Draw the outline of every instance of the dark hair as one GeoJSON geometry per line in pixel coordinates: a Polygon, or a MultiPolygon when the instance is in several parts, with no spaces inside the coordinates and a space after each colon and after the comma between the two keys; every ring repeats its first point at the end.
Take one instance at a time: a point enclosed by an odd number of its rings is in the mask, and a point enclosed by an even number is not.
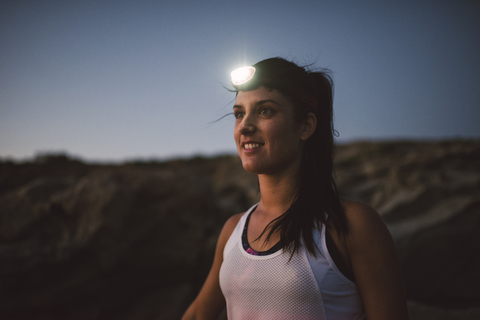
{"type": "Polygon", "coordinates": [[[334,178],[333,163],[334,148],[333,107],[333,83],[328,70],[324,69],[316,71],[310,70],[309,66],[303,67],[282,58],[277,57],[264,60],[255,64],[255,73],[252,79],[244,84],[235,87],[235,92],[253,90],[261,86],[278,90],[291,100],[294,107],[294,114],[298,121],[305,119],[309,112],[313,112],[317,119],[317,126],[315,132],[306,142],[303,153],[298,185],[298,191],[289,209],[282,215],[271,222],[264,230],[259,238],[270,228],[266,242],[275,232],[280,232],[280,246],[284,249],[290,250],[292,255],[301,247],[301,238],[307,250],[315,256],[315,245],[313,234],[315,228],[320,229],[327,219],[331,219],[337,231],[342,235],[348,232],[347,223],[337,190],[334,178]]]}

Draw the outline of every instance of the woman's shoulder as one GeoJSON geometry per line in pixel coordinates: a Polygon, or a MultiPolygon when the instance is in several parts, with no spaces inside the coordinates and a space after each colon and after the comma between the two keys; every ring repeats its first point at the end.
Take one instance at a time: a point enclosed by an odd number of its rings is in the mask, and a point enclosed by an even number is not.
{"type": "Polygon", "coordinates": [[[224,229],[231,230],[233,233],[233,231],[240,220],[246,212],[242,212],[244,213],[239,213],[232,216],[226,221],[224,225],[224,229]]]}
{"type": "Polygon", "coordinates": [[[391,236],[389,231],[379,214],[371,207],[361,202],[346,200],[342,200],[342,204],[347,222],[348,228],[348,232],[345,237],[348,250],[352,253],[357,250],[361,251],[366,248],[372,245],[377,245],[385,241],[391,242],[391,236]]]}
{"type": "Polygon", "coordinates": [[[366,224],[373,223],[381,220],[380,216],[373,208],[366,204],[358,201],[353,201],[345,199],[341,199],[341,204],[344,210],[345,216],[347,220],[348,226],[354,228],[358,227],[362,227],[366,224]]]}
{"type": "Polygon", "coordinates": [[[225,223],[219,237],[219,243],[225,245],[228,240],[242,217],[246,212],[236,214],[230,217],[225,223]]]}

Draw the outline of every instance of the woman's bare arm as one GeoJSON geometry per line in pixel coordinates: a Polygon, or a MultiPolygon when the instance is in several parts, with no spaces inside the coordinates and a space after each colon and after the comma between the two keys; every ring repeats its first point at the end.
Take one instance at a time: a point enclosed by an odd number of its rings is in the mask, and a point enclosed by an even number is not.
{"type": "Polygon", "coordinates": [[[364,306],[367,319],[372,320],[403,320],[408,319],[405,293],[398,256],[390,233],[377,212],[363,203],[345,201],[343,203],[350,231],[346,237],[346,245],[350,258],[351,265],[364,306]]]}
{"type": "Polygon", "coordinates": [[[216,320],[225,306],[225,300],[221,291],[219,283],[219,273],[223,260],[223,253],[225,245],[236,226],[239,220],[243,214],[236,214],[227,220],[220,234],[217,244],[213,264],[204,284],[198,295],[182,317],[182,320],[202,320],[207,319],[216,320]]]}

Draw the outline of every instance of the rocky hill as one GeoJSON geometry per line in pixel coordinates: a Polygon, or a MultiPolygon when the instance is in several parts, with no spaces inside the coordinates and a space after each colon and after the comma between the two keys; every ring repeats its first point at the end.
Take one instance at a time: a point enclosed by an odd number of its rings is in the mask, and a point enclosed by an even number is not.
{"type": "MultiPolygon", "coordinates": [[[[244,171],[237,157],[225,156],[208,159],[200,157],[159,162],[135,162],[118,165],[92,165],[60,155],[40,156],[34,161],[22,163],[0,161],[0,319],[178,319],[198,291],[210,267],[217,236],[225,220],[233,214],[243,211],[259,200],[256,177],[244,171]]],[[[392,233],[400,256],[409,302],[411,319],[480,319],[480,172],[480,140],[457,140],[420,142],[360,142],[338,146],[336,165],[337,176],[343,197],[368,203],[378,210],[392,233]]]]}

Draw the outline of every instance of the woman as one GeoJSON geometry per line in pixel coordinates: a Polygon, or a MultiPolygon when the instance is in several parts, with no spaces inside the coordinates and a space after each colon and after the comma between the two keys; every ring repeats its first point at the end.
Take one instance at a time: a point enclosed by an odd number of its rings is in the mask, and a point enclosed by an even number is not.
{"type": "Polygon", "coordinates": [[[333,177],[333,135],[332,116],[333,94],[331,78],[325,72],[313,72],[281,58],[272,58],[232,72],[232,83],[237,94],[234,108],[235,121],[234,136],[244,170],[258,175],[261,201],[246,212],[231,217],[226,223],[219,237],[212,268],[198,296],[186,312],[183,319],[216,319],[226,304],[229,319],[408,319],[406,304],[398,260],[391,236],[377,213],[365,204],[339,199],[333,177]]]}

